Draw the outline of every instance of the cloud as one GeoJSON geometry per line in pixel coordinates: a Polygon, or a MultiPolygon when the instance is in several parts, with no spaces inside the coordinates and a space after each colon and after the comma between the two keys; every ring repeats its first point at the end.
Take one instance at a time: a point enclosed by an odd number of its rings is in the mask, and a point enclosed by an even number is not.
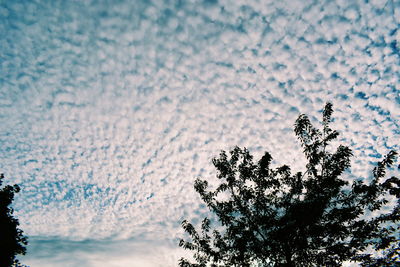
{"type": "Polygon", "coordinates": [[[164,266],[165,257],[164,254],[170,253],[169,259],[174,255],[181,255],[186,253],[176,247],[171,246],[170,242],[149,240],[126,240],[122,241],[102,240],[93,240],[75,241],[53,238],[31,238],[27,256],[19,258],[26,264],[32,266],[41,266],[45,267],[60,266],[70,267],[81,266],[85,266],[89,267],[100,266],[123,267],[128,266],[134,267],[151,266],[164,266]]]}
{"type": "MultiPolygon", "coordinates": [[[[325,101],[332,101],[334,105],[334,126],[341,131],[341,142],[351,145],[355,155],[354,174],[366,176],[374,155],[384,154],[391,148],[398,149],[400,105],[398,83],[400,79],[398,45],[399,5],[389,1],[383,7],[380,2],[338,1],[308,3],[301,1],[196,1],[171,1],[170,5],[162,1],[120,1],[112,5],[104,1],[77,1],[40,3],[11,1],[0,4],[0,30],[5,37],[0,51],[3,56],[0,80],[0,169],[10,181],[21,184],[22,190],[14,204],[23,229],[31,236],[52,238],[54,243],[106,240],[129,243],[133,246],[151,247],[157,240],[170,240],[181,237],[180,222],[184,217],[194,221],[207,213],[193,189],[193,182],[196,177],[215,177],[210,160],[222,149],[228,149],[236,145],[245,146],[258,156],[266,149],[271,152],[276,162],[288,164],[299,170],[304,167],[297,155],[302,152],[291,129],[299,113],[307,113],[316,124],[325,101]],[[137,233],[146,233],[146,240],[138,242],[137,233]]],[[[175,265],[177,257],[171,258],[161,243],[159,252],[166,265],[175,265]]],[[[55,259],[48,255],[36,261],[33,250],[31,267],[42,266],[55,259]]],[[[33,242],[40,247],[40,238],[33,242]]]]}

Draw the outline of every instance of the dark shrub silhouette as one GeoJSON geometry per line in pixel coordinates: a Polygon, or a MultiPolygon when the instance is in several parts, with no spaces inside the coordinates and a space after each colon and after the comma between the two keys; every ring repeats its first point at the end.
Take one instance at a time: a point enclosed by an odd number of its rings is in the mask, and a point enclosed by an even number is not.
{"type": "Polygon", "coordinates": [[[214,190],[209,190],[207,180],[196,179],[194,187],[215,217],[216,221],[205,218],[202,223],[200,232],[188,221],[183,221],[182,225],[190,240],[181,240],[178,245],[193,252],[195,264],[184,258],[180,259],[179,266],[339,266],[345,261],[354,261],[366,266],[400,266],[399,250],[400,188],[400,180],[396,177],[385,178],[386,170],[394,164],[396,152],[391,150],[377,165],[372,172],[372,179],[355,180],[350,183],[342,177],[344,173],[350,166],[351,150],[346,146],[340,145],[334,151],[329,143],[340,134],[330,128],[332,105],[328,102],[323,111],[322,130],[315,128],[305,114],[300,115],[294,124],[294,131],[302,146],[307,162],[305,172],[292,173],[290,167],[285,165],[275,168],[271,167],[272,156],[267,152],[258,162],[254,162],[248,150],[236,147],[228,154],[224,151],[212,161],[218,172],[219,186],[214,190]],[[386,209],[390,198],[396,202],[394,208],[386,209]]]}
{"type": "MultiPolygon", "coordinates": [[[[20,264],[17,258],[16,260],[16,255],[20,254],[23,255],[26,253],[27,237],[24,236],[22,230],[18,228],[19,224],[18,220],[12,216],[13,214],[13,210],[10,206],[14,198],[14,194],[20,191],[19,185],[12,185],[14,186],[7,185],[0,189],[0,267],[11,267],[9,266],[21,267],[26,266],[20,264]]],[[[0,173],[0,186],[3,184],[4,175],[0,173]]]]}

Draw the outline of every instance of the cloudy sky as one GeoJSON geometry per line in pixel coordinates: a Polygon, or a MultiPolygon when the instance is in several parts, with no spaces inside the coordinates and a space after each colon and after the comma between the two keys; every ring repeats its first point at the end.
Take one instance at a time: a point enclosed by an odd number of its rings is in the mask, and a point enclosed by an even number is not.
{"type": "Polygon", "coordinates": [[[14,203],[17,216],[30,241],[27,255],[21,260],[32,267],[69,266],[107,267],[176,266],[177,260],[183,253],[176,244],[182,233],[180,223],[185,217],[194,223],[207,214],[192,187],[195,177],[214,179],[215,175],[211,160],[222,149],[229,149],[236,145],[248,148],[256,157],[267,149],[274,156],[276,164],[289,164],[296,170],[303,171],[301,151],[293,133],[293,123],[300,113],[307,113],[314,123],[318,122],[324,103],[330,100],[334,106],[334,127],[341,132],[341,141],[354,149],[352,173],[357,176],[365,176],[372,163],[392,148],[398,149],[400,136],[400,0],[394,0],[281,0],[168,0],[106,0],[34,1],[0,0],[0,169],[11,183],[19,183],[22,189],[14,203]]]}

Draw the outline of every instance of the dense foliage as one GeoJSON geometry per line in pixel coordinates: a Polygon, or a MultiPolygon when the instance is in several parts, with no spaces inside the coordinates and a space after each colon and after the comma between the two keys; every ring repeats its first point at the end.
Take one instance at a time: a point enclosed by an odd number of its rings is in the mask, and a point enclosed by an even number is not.
{"type": "Polygon", "coordinates": [[[272,156],[267,152],[256,164],[247,149],[234,148],[228,155],[224,150],[213,162],[218,174],[219,186],[210,191],[207,180],[196,179],[195,189],[215,217],[216,221],[205,218],[202,223],[200,232],[188,221],[183,221],[182,225],[190,240],[181,240],[179,245],[184,248],[193,252],[194,264],[183,258],[179,260],[179,266],[337,266],[341,266],[344,261],[357,262],[364,266],[393,266],[400,263],[399,249],[400,189],[400,180],[396,177],[385,178],[387,168],[392,168],[396,155],[396,151],[391,151],[377,164],[369,178],[350,181],[343,178],[345,170],[349,169],[352,152],[347,146],[340,145],[334,151],[330,144],[340,134],[330,128],[332,105],[328,102],[323,111],[322,130],[315,128],[305,114],[300,115],[294,124],[294,131],[302,146],[307,162],[305,171],[293,173],[288,165],[271,168],[272,156]]]}
{"type": "MultiPolygon", "coordinates": [[[[18,185],[12,185],[14,186],[7,185],[0,189],[0,267],[22,267],[25,265],[21,265],[16,256],[20,254],[24,255],[26,251],[27,239],[23,234],[22,230],[18,228],[19,224],[18,220],[12,216],[13,214],[13,210],[10,206],[14,198],[15,193],[19,193],[20,189],[18,185]]],[[[3,184],[4,175],[0,173],[0,186],[3,184]]]]}

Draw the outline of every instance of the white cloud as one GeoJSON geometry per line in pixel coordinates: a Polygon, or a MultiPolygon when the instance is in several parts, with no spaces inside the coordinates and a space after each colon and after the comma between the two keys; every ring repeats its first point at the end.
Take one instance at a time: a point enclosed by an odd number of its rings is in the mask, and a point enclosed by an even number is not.
{"type": "MultiPolygon", "coordinates": [[[[15,203],[22,228],[31,236],[54,236],[61,240],[109,239],[118,242],[144,232],[148,238],[139,245],[180,236],[181,232],[179,224],[183,218],[193,219],[202,215],[197,213],[200,202],[192,187],[195,177],[211,177],[215,175],[210,161],[222,149],[228,149],[236,145],[245,146],[258,155],[269,149],[277,163],[291,164],[294,169],[303,167],[297,156],[301,151],[291,130],[298,113],[307,113],[315,122],[325,101],[333,101],[335,109],[335,124],[355,152],[355,174],[365,174],[369,166],[371,147],[384,154],[386,146],[398,149],[399,99],[398,81],[399,57],[392,44],[398,39],[398,6],[388,4],[383,10],[379,3],[368,4],[360,1],[337,1],[319,2],[309,5],[302,1],[273,1],[219,2],[215,5],[203,5],[198,1],[185,1],[167,5],[160,0],[150,4],[146,1],[124,1],[112,6],[99,1],[71,2],[60,3],[50,2],[39,6],[29,2],[29,7],[13,2],[2,4],[1,30],[6,38],[0,50],[4,56],[0,84],[0,114],[1,169],[11,181],[20,183],[23,189],[15,203]]],[[[168,257],[169,247],[159,252],[168,265],[175,265],[177,257],[168,257]]],[[[45,266],[46,257],[36,260],[32,254],[31,266],[45,266]]],[[[152,259],[141,254],[146,261],[152,259]]]]}
{"type": "Polygon", "coordinates": [[[165,265],[165,259],[169,260],[174,259],[178,256],[185,255],[185,252],[180,249],[173,246],[170,242],[160,241],[156,242],[151,240],[126,240],[124,241],[98,240],[73,241],[48,238],[46,239],[34,238],[31,241],[27,256],[19,258],[30,266],[38,266],[49,267],[58,266],[73,267],[77,266],[94,267],[123,267],[128,266],[132,267],[153,266],[161,267],[165,265]]]}

